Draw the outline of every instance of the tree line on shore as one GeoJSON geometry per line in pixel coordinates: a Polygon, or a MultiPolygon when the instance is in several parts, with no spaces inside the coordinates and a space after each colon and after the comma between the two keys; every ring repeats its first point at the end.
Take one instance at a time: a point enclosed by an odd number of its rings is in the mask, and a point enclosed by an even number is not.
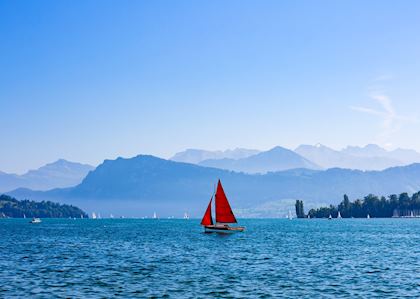
{"type": "Polygon", "coordinates": [[[22,218],[26,217],[30,218],[34,217],[43,218],[80,218],[82,217],[87,218],[88,216],[84,211],[77,207],[70,205],[56,203],[49,201],[45,201],[37,202],[28,200],[24,200],[20,201],[14,198],[7,195],[0,195],[0,218],[22,218]]]}
{"type": "Polygon", "coordinates": [[[336,218],[339,212],[342,218],[365,218],[369,215],[370,217],[381,218],[399,217],[404,216],[420,215],[420,191],[410,196],[406,193],[402,193],[399,195],[393,194],[387,197],[380,197],[370,194],[361,199],[350,201],[347,195],[344,195],[343,201],[337,205],[339,206],[331,205],[328,207],[321,207],[316,209],[312,209],[306,214],[305,214],[302,200],[296,200],[295,208],[297,217],[300,218],[305,218],[309,216],[311,218],[327,218],[330,216],[336,218]]]}

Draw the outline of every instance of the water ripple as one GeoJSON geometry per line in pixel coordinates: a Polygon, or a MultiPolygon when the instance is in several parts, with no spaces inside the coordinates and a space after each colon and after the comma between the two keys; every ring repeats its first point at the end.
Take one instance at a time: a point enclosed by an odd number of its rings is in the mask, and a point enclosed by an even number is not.
{"type": "Polygon", "coordinates": [[[21,297],[93,298],[102,297],[139,298],[149,297],[160,298],[292,298],[384,298],[418,297],[420,289],[420,219],[343,219],[339,221],[315,220],[244,220],[240,222],[247,226],[247,232],[231,235],[203,234],[196,220],[136,220],[124,219],[102,220],[68,220],[48,219],[39,225],[30,225],[25,220],[5,219],[0,221],[0,280],[8,283],[0,285],[0,297],[21,297]]]}

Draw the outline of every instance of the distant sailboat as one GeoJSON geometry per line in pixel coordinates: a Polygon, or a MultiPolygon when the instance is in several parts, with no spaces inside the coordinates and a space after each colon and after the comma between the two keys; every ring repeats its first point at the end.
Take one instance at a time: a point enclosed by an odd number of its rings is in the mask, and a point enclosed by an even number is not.
{"type": "Polygon", "coordinates": [[[94,212],[92,212],[92,219],[97,219],[96,213],[94,212]]]}
{"type": "Polygon", "coordinates": [[[98,212],[97,219],[101,219],[101,214],[99,213],[98,212]]]}
{"type": "Polygon", "coordinates": [[[84,218],[83,214],[81,214],[80,217],[82,220],[84,218]]]}
{"type": "Polygon", "coordinates": [[[187,212],[185,212],[184,215],[183,219],[184,219],[188,220],[189,218],[189,216],[187,212]]]}
{"type": "Polygon", "coordinates": [[[153,217],[153,219],[157,219],[157,215],[156,212],[154,212],[153,217]]]}
{"type": "Polygon", "coordinates": [[[340,211],[338,211],[338,213],[337,218],[340,219],[342,218],[340,211]]]}
{"type": "Polygon", "coordinates": [[[288,219],[291,220],[293,219],[292,213],[289,209],[288,214],[288,219]]]}
{"type": "Polygon", "coordinates": [[[112,220],[114,217],[114,216],[111,212],[110,217],[112,220]]]}
{"type": "Polygon", "coordinates": [[[370,219],[371,218],[369,214],[367,214],[367,219],[370,219]]]}
{"type": "Polygon", "coordinates": [[[332,220],[332,215],[330,214],[328,218],[328,220],[332,220]]]}
{"type": "Polygon", "coordinates": [[[26,215],[24,214],[23,213],[23,218],[26,219],[26,215]]]}
{"type": "Polygon", "coordinates": [[[38,218],[34,217],[30,222],[30,223],[35,224],[41,223],[42,222],[40,218],[38,218]]]}
{"type": "Polygon", "coordinates": [[[242,232],[245,228],[240,226],[234,227],[227,225],[233,223],[238,223],[233,213],[220,181],[219,179],[216,191],[214,196],[215,200],[216,224],[213,223],[212,212],[211,213],[212,207],[213,195],[211,198],[201,222],[201,225],[204,226],[205,232],[242,232]]]}

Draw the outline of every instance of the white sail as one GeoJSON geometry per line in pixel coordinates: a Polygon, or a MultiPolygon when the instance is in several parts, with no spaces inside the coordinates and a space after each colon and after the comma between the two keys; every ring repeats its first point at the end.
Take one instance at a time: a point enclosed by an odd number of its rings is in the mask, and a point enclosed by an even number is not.
{"type": "Polygon", "coordinates": [[[95,212],[92,212],[92,219],[96,219],[97,217],[95,212]]]}
{"type": "Polygon", "coordinates": [[[367,219],[370,219],[370,215],[368,213],[367,215],[367,219]]]}
{"type": "Polygon", "coordinates": [[[340,211],[338,211],[337,219],[338,217],[339,219],[342,218],[340,211]]]}
{"type": "Polygon", "coordinates": [[[185,212],[184,215],[184,219],[189,219],[189,216],[187,212],[185,212]]]}
{"type": "Polygon", "coordinates": [[[114,216],[111,212],[110,217],[111,219],[115,217],[114,216]]]}
{"type": "Polygon", "coordinates": [[[157,215],[156,212],[154,212],[153,217],[153,219],[157,219],[157,215]]]}
{"type": "Polygon", "coordinates": [[[291,212],[289,209],[288,214],[288,219],[291,220],[293,219],[293,217],[291,212]]]}

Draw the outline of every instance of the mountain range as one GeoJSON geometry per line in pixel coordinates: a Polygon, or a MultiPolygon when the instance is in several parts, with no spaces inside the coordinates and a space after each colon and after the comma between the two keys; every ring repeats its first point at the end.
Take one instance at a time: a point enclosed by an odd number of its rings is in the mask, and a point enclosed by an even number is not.
{"type": "Polygon", "coordinates": [[[36,190],[46,190],[54,188],[60,188],[74,186],[80,183],[83,179],[94,167],[90,165],[77,163],[64,160],[63,158],[52,163],[47,164],[35,170],[30,170],[26,173],[22,175],[3,173],[5,172],[0,172],[0,192],[4,192],[13,190],[17,188],[28,188],[36,190]]]}
{"type": "Polygon", "coordinates": [[[383,170],[390,167],[401,166],[420,162],[420,153],[413,150],[405,149],[398,149],[390,151],[373,144],[370,144],[363,147],[349,146],[341,150],[335,150],[321,144],[315,145],[301,145],[294,150],[290,150],[282,147],[276,147],[267,151],[254,152],[256,150],[239,149],[231,151],[216,151],[214,152],[196,149],[190,149],[176,154],[170,160],[181,162],[186,162],[204,166],[248,173],[264,173],[272,171],[280,171],[289,169],[300,168],[316,169],[341,168],[364,170],[383,170]],[[221,153],[245,153],[242,155],[229,154],[224,155],[221,153]]]}
{"type": "MultiPolygon", "coordinates": [[[[302,145],[293,150],[286,149],[278,146],[266,151],[260,151],[252,149],[237,148],[233,150],[217,151],[212,151],[196,149],[188,149],[173,156],[172,161],[196,164],[202,166],[247,173],[251,174],[273,172],[299,168],[313,169],[317,170],[337,167],[341,168],[365,170],[382,170],[390,167],[399,166],[420,162],[420,154],[413,150],[399,149],[388,151],[376,145],[368,145],[364,147],[349,146],[341,150],[335,150],[320,144],[315,145],[302,145]]],[[[10,191],[19,188],[27,188],[35,190],[44,190],[74,186],[81,182],[88,172],[95,168],[92,166],[68,161],[61,159],[21,175],[5,173],[0,171],[0,192],[10,191]]]]}
{"type": "Polygon", "coordinates": [[[283,147],[278,146],[266,151],[238,159],[227,158],[221,159],[210,159],[199,162],[198,165],[223,169],[239,172],[251,173],[263,173],[279,171],[290,169],[302,168],[311,169],[322,169],[319,166],[298,154],[283,147]]]}
{"type": "Polygon", "coordinates": [[[352,169],[367,170],[382,170],[387,168],[406,164],[407,163],[386,155],[376,155],[370,154],[368,148],[361,148],[355,147],[351,148],[347,148],[341,151],[334,150],[328,147],[321,145],[311,146],[313,145],[302,145],[295,149],[295,152],[308,159],[320,165],[324,168],[331,168],[336,167],[352,169]]]}
{"type": "Polygon", "coordinates": [[[117,215],[134,216],[151,215],[155,211],[162,216],[180,216],[186,211],[194,217],[200,217],[214,190],[214,184],[220,177],[233,207],[239,216],[268,217],[276,217],[283,214],[289,209],[293,209],[294,199],[304,199],[306,208],[323,204],[338,203],[346,192],[352,199],[372,193],[382,195],[404,192],[415,192],[420,190],[420,164],[391,168],[381,171],[364,171],[334,168],[326,170],[294,169],[264,174],[248,174],[161,159],[156,157],[140,155],[129,159],[119,158],[115,160],[106,160],[94,170],[90,172],[80,184],[74,187],[44,191],[34,191],[27,189],[19,189],[8,193],[20,199],[27,198],[38,200],[51,200],[67,203],[75,204],[86,210],[117,215]]]}
{"type": "Polygon", "coordinates": [[[237,148],[233,150],[217,151],[212,151],[196,149],[188,149],[184,151],[175,154],[171,159],[172,160],[177,162],[181,162],[197,164],[205,160],[209,160],[232,159],[240,159],[248,157],[259,153],[261,151],[250,149],[237,148]]]}
{"type": "Polygon", "coordinates": [[[155,211],[163,215],[182,215],[185,211],[194,216],[199,217],[214,188],[213,184],[220,178],[239,216],[258,217],[276,217],[293,208],[294,199],[303,199],[307,208],[340,201],[345,192],[352,198],[374,193],[378,195],[405,192],[416,192],[420,190],[420,164],[413,163],[420,160],[420,154],[412,150],[399,149],[392,151],[388,151],[376,145],[368,145],[364,147],[349,146],[341,150],[335,150],[319,144],[317,145],[301,145],[293,151],[279,146],[266,151],[239,149],[213,152],[191,149],[177,154],[169,160],[143,155],[127,159],[106,160],[96,168],[92,166],[61,160],[46,165],[36,170],[32,170],[22,175],[0,173],[0,192],[6,192],[21,199],[50,200],[77,205],[89,211],[105,212],[130,216],[150,215],[155,211]]]}

